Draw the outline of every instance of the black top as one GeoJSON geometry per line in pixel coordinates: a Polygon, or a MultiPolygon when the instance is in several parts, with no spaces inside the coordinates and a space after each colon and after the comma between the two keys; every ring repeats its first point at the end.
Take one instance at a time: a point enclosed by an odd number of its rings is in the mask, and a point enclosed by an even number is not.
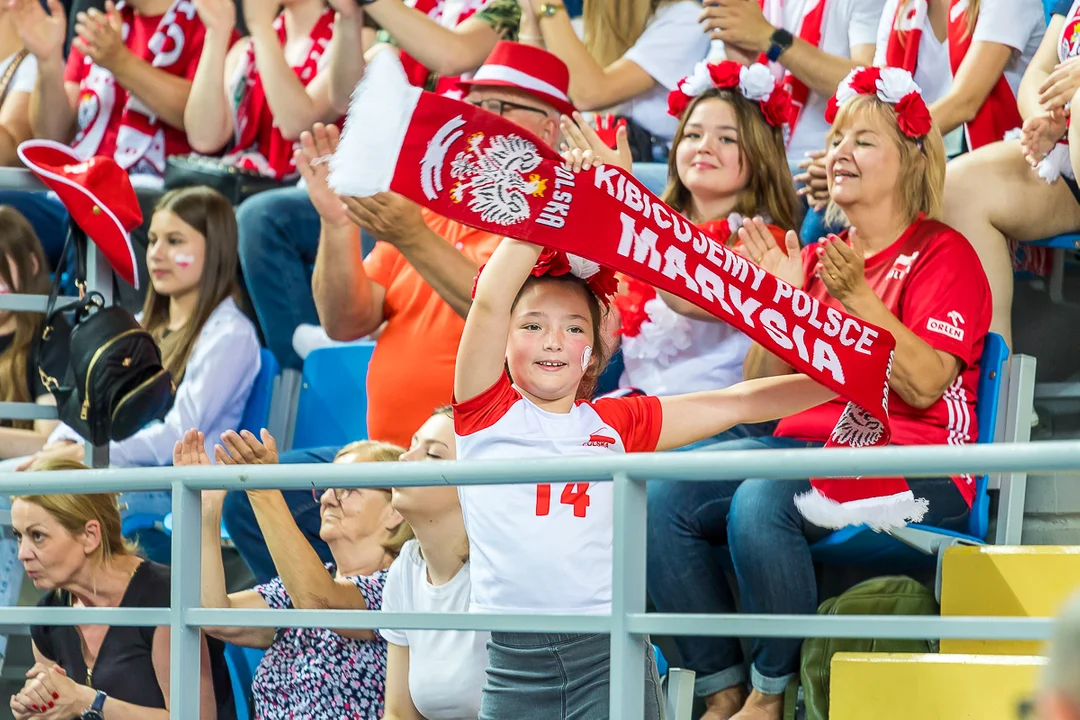
{"type": "MultiPolygon", "coordinates": [[[[37,398],[48,394],[48,391],[42,383],[38,372],[34,363],[34,353],[32,349],[27,356],[26,366],[27,390],[33,402],[37,398]]],[[[14,341],[14,332],[6,335],[0,335],[0,354],[6,352],[12,345],[14,341]]]]}
{"type": "MultiPolygon", "coordinates": [[[[115,699],[152,709],[165,709],[166,705],[152,663],[152,651],[155,627],[109,627],[99,650],[90,685],[115,699]]],[[[75,628],[70,626],[32,626],[31,631],[32,639],[41,654],[63,667],[69,677],[80,684],[86,684],[87,672],[80,636],[75,628]]],[[[122,599],[119,607],[170,607],[170,567],[145,560],[136,570],[122,599]]],[[[219,720],[235,720],[236,716],[229,677],[224,655],[224,643],[208,638],[219,720]]],[[[53,590],[38,602],[39,607],[67,607],[71,605],[71,594],[64,590],[53,590]]]]}
{"type": "Polygon", "coordinates": [[[1052,14],[1067,17],[1072,5],[1073,0],[1058,0],[1053,9],[1052,14]]]}

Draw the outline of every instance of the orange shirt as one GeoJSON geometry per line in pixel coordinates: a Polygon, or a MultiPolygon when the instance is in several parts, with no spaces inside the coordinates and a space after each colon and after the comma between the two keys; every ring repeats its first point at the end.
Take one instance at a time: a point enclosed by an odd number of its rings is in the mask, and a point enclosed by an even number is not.
{"type": "MultiPolygon", "coordinates": [[[[368,435],[371,439],[390,442],[408,448],[414,433],[428,419],[434,407],[451,403],[455,362],[464,321],[433,289],[394,246],[380,240],[363,263],[369,278],[386,289],[384,308],[385,326],[377,341],[368,372],[368,435]]],[[[484,264],[503,237],[471,228],[424,209],[423,216],[428,227],[474,262],[484,264]]]]}

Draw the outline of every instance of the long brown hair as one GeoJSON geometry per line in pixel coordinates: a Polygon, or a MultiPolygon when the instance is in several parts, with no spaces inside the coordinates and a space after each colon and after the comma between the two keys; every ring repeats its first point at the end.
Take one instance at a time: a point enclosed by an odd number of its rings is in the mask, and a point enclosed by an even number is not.
{"type": "MultiPolygon", "coordinates": [[[[10,206],[0,206],[0,280],[13,292],[28,294],[48,295],[50,287],[48,266],[42,246],[32,227],[23,215],[10,206]],[[12,276],[8,258],[14,263],[19,282],[12,276]]],[[[32,402],[37,399],[30,396],[30,379],[27,375],[28,361],[33,342],[44,320],[43,313],[19,312],[15,314],[16,327],[11,345],[0,354],[0,402],[32,402]]],[[[24,429],[33,429],[33,421],[0,421],[0,425],[24,429]]]]}
{"type": "Polygon", "coordinates": [[[142,323],[155,339],[161,349],[164,367],[170,371],[177,385],[182,380],[190,354],[207,319],[224,299],[237,296],[238,233],[235,212],[226,198],[214,189],[199,186],[174,190],[165,194],[154,207],[154,213],[171,212],[205,237],[205,258],[194,312],[182,329],[167,333],[169,321],[169,297],[158,294],[151,284],[145,300],[142,323]]]}
{"type": "Polygon", "coordinates": [[[733,211],[745,217],[767,214],[771,223],[785,230],[798,230],[800,203],[791,179],[782,129],[768,124],[757,102],[749,100],[733,89],[711,88],[692,100],[683,114],[674,137],[668,163],[668,184],[662,196],[664,202],[682,214],[690,211],[691,193],[678,174],[676,151],[685,134],[685,127],[695,108],[703,102],[717,100],[727,102],[734,111],[738,129],[738,142],[740,153],[740,167],[749,166],[749,176],[746,188],[740,194],[733,211]]]}
{"type": "Polygon", "coordinates": [[[584,0],[582,15],[584,30],[584,43],[591,56],[603,67],[607,67],[622,57],[634,44],[642,34],[659,7],[668,0],[584,0]]]}

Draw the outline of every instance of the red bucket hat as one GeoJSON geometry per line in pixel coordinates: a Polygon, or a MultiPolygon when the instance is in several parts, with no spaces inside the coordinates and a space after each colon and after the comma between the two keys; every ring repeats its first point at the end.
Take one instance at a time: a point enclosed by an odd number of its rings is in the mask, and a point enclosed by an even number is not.
{"type": "Polygon", "coordinates": [[[141,224],[143,218],[136,194],[125,171],[111,158],[97,155],[84,162],[69,146],[49,140],[27,140],[18,147],[17,152],[24,164],[51,190],[55,192],[71,217],[101,251],[113,269],[125,281],[138,290],[135,253],[129,232],[141,224]]]}
{"type": "Polygon", "coordinates": [[[500,41],[482,65],[471,78],[460,81],[457,86],[466,94],[475,87],[500,87],[521,90],[554,107],[558,112],[570,116],[576,109],[568,98],[569,74],[567,66],[558,57],[547,51],[537,47],[510,41],[500,41]]]}

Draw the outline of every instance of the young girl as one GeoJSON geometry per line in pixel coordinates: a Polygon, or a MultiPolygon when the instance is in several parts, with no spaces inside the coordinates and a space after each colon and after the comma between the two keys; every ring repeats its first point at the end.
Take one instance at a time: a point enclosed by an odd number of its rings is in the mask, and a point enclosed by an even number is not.
{"type": "MultiPolygon", "coordinates": [[[[42,383],[33,361],[34,341],[43,318],[40,313],[0,311],[0,402],[33,402],[54,406],[55,401],[42,383]]],[[[48,267],[42,247],[28,221],[12,207],[0,206],[0,295],[11,293],[47,295],[49,291],[48,267]]],[[[55,426],[55,421],[42,420],[28,421],[0,419],[0,460],[22,457],[39,451],[55,426]]]]}
{"type": "MultiPolygon", "coordinates": [[[[836,395],[805,377],[792,376],[738,384],[726,389],[665,397],[641,397],[586,401],[605,358],[599,330],[615,280],[611,272],[591,263],[515,240],[504,240],[481,273],[459,349],[455,380],[455,429],[460,459],[515,459],[568,456],[589,456],[674,449],[707,438],[739,423],[769,421],[816,405],[836,395]]],[[[554,488],[550,485],[473,486],[459,489],[472,558],[472,612],[604,614],[611,610],[613,484],[569,482],[554,488]]],[[[536,635],[492,633],[487,682],[482,696],[481,719],[560,717],[566,709],[583,718],[608,718],[609,639],[604,635],[536,635]]],[[[653,660],[647,654],[646,679],[647,717],[660,717],[660,693],[653,660]]]]}
{"type": "MultiPolygon", "coordinates": [[[[668,110],[680,120],[668,162],[669,176],[662,200],[709,233],[725,241],[729,247],[739,247],[737,231],[746,217],[758,216],[766,219],[779,242],[798,225],[799,202],[785,164],[784,127],[791,103],[763,64],[743,67],[729,60],[712,65],[700,62],[692,76],[681,80],[668,110]]],[[[625,369],[620,384],[655,396],[725,388],[742,380],[742,363],[751,342],[744,334],[695,305],[630,278],[615,301],[621,320],[620,336],[625,369]]],[[[566,123],[563,132],[574,147],[585,146],[608,162],[630,170],[629,157],[609,150],[584,122],[576,126],[566,123]]],[[[741,426],[724,433],[727,437],[764,433],[768,427],[741,426]]]]}
{"type": "Polygon", "coordinates": [[[702,5],[691,0],[586,0],[583,7],[584,41],[579,38],[562,3],[543,0],[524,0],[520,40],[544,47],[565,62],[570,69],[570,95],[578,109],[586,111],[616,108],[639,129],[635,136],[644,140],[634,143],[634,159],[640,161],[662,161],[666,159],[677,124],[667,113],[666,99],[669,91],[705,57],[709,48],[709,39],[698,25],[702,5]]]}
{"type": "MultiPolygon", "coordinates": [[[[151,281],[140,322],[160,344],[164,366],[170,371],[177,386],[176,398],[162,422],[153,422],[126,440],[110,443],[109,458],[113,467],[162,466],[171,463],[173,447],[190,427],[206,428],[207,437],[216,438],[223,432],[237,427],[260,365],[258,339],[253,325],[235,303],[237,250],[237,233],[234,210],[223,196],[209,188],[197,187],[168,192],[157,204],[150,224],[147,260],[151,281]]],[[[69,427],[61,423],[38,456],[81,459],[85,452],[82,438],[69,427]]],[[[126,516],[138,513],[165,515],[172,509],[169,492],[126,494],[122,499],[127,505],[126,516]]],[[[167,540],[162,533],[140,534],[140,542],[150,555],[165,558],[167,540]]]]}
{"type": "MultiPolygon", "coordinates": [[[[394,488],[393,507],[411,524],[417,536],[415,541],[407,542],[386,576],[382,609],[389,612],[468,612],[470,591],[469,547],[456,490],[450,486],[394,488]]],[[[486,645],[490,633],[475,631],[435,631],[421,630],[379,630],[388,643],[385,720],[471,720],[477,718],[487,659],[486,645]]],[[[452,460],[456,458],[452,412],[448,406],[437,409],[414,436],[411,449],[401,457],[401,461],[452,460]]]]}

